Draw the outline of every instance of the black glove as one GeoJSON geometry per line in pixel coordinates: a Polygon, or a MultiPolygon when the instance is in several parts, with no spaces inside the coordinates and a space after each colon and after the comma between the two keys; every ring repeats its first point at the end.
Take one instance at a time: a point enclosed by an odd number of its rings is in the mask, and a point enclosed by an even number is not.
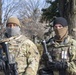
{"type": "Polygon", "coordinates": [[[55,67],[57,67],[59,69],[66,69],[68,67],[67,62],[63,62],[65,61],[61,62],[55,62],[55,67]]]}
{"type": "Polygon", "coordinates": [[[67,69],[68,67],[68,66],[67,62],[63,62],[65,61],[61,62],[62,66],[62,69],[67,69]]]}
{"type": "Polygon", "coordinates": [[[67,64],[67,62],[61,62],[57,61],[55,62],[48,62],[48,68],[53,69],[51,70],[55,70],[66,69],[68,67],[67,64]]]}

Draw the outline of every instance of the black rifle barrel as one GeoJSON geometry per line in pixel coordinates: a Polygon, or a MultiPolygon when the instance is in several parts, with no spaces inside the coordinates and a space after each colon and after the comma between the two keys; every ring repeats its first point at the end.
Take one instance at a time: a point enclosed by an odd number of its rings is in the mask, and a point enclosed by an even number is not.
{"type": "MultiPolygon", "coordinates": [[[[5,65],[6,69],[8,68],[9,71],[4,73],[8,73],[4,75],[18,75],[17,69],[17,65],[15,61],[15,63],[10,63],[11,59],[10,60],[10,55],[8,47],[8,42],[3,42],[1,43],[0,44],[2,45],[3,51],[4,52],[6,56],[7,62],[4,63],[8,66],[6,67],[5,65]]],[[[6,70],[6,71],[7,71],[8,70],[6,70]]]]}
{"type": "Polygon", "coordinates": [[[47,56],[49,61],[52,62],[52,58],[48,51],[46,43],[45,39],[44,41],[43,39],[42,43],[44,50],[47,56]]]}

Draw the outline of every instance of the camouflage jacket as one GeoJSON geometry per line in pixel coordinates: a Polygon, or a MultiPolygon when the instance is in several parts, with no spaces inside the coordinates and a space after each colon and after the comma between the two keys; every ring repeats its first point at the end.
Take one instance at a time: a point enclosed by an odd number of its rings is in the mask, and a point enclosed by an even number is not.
{"type": "Polygon", "coordinates": [[[72,39],[69,35],[64,41],[60,43],[56,42],[55,37],[52,38],[48,41],[50,42],[47,42],[48,51],[51,56],[53,61],[60,61],[65,60],[68,64],[68,66],[67,71],[68,75],[76,75],[76,40],[72,39]]]}
{"type": "Polygon", "coordinates": [[[24,36],[22,35],[18,36],[17,36],[9,38],[8,41],[10,55],[16,56],[15,57],[15,61],[17,62],[18,66],[18,71],[19,75],[36,75],[38,68],[40,56],[37,48],[35,44],[24,36]]]}

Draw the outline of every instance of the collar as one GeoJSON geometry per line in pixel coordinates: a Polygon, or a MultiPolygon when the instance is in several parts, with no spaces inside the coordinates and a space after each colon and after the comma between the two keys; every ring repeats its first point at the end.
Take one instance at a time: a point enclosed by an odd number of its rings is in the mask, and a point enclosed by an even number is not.
{"type": "Polygon", "coordinates": [[[55,36],[51,42],[51,45],[55,47],[58,47],[65,46],[63,47],[67,46],[71,46],[72,43],[71,38],[70,36],[66,37],[63,41],[59,42],[57,42],[55,36]]]}

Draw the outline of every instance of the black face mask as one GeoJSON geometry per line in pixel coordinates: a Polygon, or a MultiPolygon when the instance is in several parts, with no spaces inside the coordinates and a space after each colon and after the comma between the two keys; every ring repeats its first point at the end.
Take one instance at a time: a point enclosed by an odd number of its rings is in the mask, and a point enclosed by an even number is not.
{"type": "Polygon", "coordinates": [[[13,28],[7,27],[6,30],[6,34],[9,38],[10,37],[18,35],[22,34],[21,33],[20,28],[18,26],[13,28]]]}

